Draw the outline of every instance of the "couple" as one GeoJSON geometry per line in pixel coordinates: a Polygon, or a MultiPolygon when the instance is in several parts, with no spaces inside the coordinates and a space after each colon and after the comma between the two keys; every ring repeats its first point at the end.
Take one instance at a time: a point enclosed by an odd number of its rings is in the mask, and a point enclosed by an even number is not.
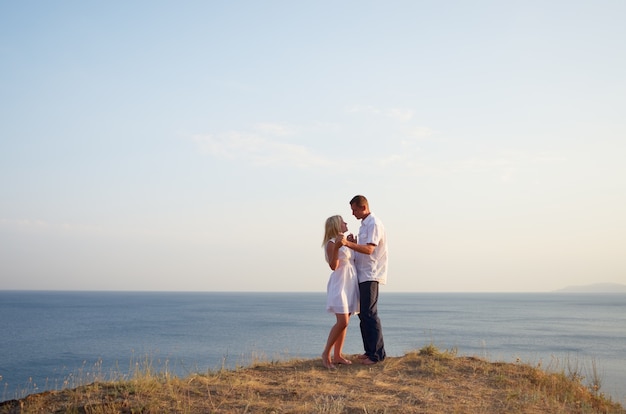
{"type": "Polygon", "coordinates": [[[343,233],[347,231],[347,225],[341,216],[333,216],[326,219],[324,242],[326,260],[333,271],[327,284],[327,311],[335,313],[337,321],[330,331],[325,349],[322,355],[322,362],[325,367],[331,369],[336,368],[334,364],[351,364],[351,361],[343,357],[342,350],[351,313],[359,313],[361,333],[365,352],[358,357],[362,364],[371,365],[384,360],[385,354],[381,323],[377,311],[378,289],[380,284],[386,284],[387,268],[387,253],[386,236],[382,222],[370,212],[367,199],[361,195],[357,195],[350,202],[352,213],[358,220],[362,220],[358,237],[350,235],[346,238],[343,233]],[[330,355],[334,347],[333,359],[330,355]]]}

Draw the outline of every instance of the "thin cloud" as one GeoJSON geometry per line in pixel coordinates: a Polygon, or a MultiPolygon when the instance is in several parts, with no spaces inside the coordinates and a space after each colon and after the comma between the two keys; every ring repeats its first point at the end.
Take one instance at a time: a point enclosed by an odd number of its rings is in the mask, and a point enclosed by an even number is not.
{"type": "Polygon", "coordinates": [[[52,233],[69,235],[92,234],[102,235],[106,233],[105,229],[99,226],[69,223],[55,223],[46,221],[39,219],[22,218],[18,219],[8,219],[4,218],[0,220],[0,228],[4,228],[26,233],[52,233]]]}
{"type": "MultiPolygon", "coordinates": [[[[389,151],[385,153],[362,153],[357,156],[342,153],[340,160],[336,154],[325,153],[323,148],[317,150],[311,146],[294,142],[294,136],[301,141],[316,143],[315,136],[325,135],[326,125],[316,124],[314,130],[303,128],[295,128],[284,124],[267,122],[254,125],[249,131],[233,131],[215,134],[200,134],[192,137],[201,151],[210,156],[217,158],[259,167],[326,170],[330,165],[335,172],[354,170],[365,165],[376,165],[380,173],[405,176],[483,174],[492,175],[503,182],[510,181],[536,167],[537,164],[548,164],[564,161],[558,155],[544,152],[530,153],[525,151],[505,150],[479,154],[459,154],[437,151],[431,152],[422,148],[419,142],[439,134],[435,129],[424,126],[409,126],[404,131],[403,137],[396,141],[388,141],[384,147],[389,151]]],[[[384,115],[384,111],[371,107],[353,107],[351,111],[384,115]]],[[[330,124],[335,130],[341,127],[334,124],[330,124]]],[[[402,111],[395,114],[401,119],[402,111]]],[[[404,117],[408,117],[410,112],[405,112],[404,117]]]]}
{"type": "Polygon", "coordinates": [[[558,154],[547,152],[543,152],[534,156],[533,161],[537,163],[553,163],[562,162],[566,161],[566,158],[558,154]]]}
{"type": "MultiPolygon", "coordinates": [[[[383,171],[403,171],[410,174],[415,172],[417,164],[420,176],[427,168],[418,156],[421,150],[417,142],[420,138],[429,137],[436,133],[428,127],[415,127],[404,132],[406,138],[396,142],[387,141],[389,152],[385,154],[377,151],[371,154],[363,154],[351,157],[348,153],[342,152],[340,157],[337,153],[324,153],[326,146],[316,149],[311,145],[294,143],[294,137],[300,140],[314,145],[317,141],[315,136],[336,136],[342,133],[343,126],[335,123],[327,124],[317,122],[311,128],[303,127],[297,128],[280,123],[265,122],[254,125],[247,131],[231,131],[222,133],[198,134],[191,138],[204,154],[217,158],[259,167],[310,169],[326,168],[332,166],[333,170],[338,172],[354,170],[360,166],[369,165],[376,165],[383,171]]],[[[398,123],[397,119],[407,120],[413,115],[411,110],[389,110],[388,113],[392,123],[398,123]]],[[[351,110],[386,115],[381,111],[372,107],[355,107],[351,110]]]]}
{"type": "Polygon", "coordinates": [[[396,120],[406,122],[412,119],[414,114],[413,110],[406,108],[392,108],[382,109],[369,105],[355,105],[347,109],[347,113],[360,113],[370,115],[382,116],[396,120]]]}
{"type": "Polygon", "coordinates": [[[36,219],[10,219],[2,218],[0,221],[0,227],[9,227],[27,229],[35,230],[40,229],[44,229],[49,227],[48,223],[42,220],[36,219]]]}
{"type": "Polygon", "coordinates": [[[413,117],[413,111],[409,109],[397,108],[393,108],[385,111],[385,115],[390,118],[401,121],[405,122],[410,121],[413,117]]]}
{"type": "Polygon", "coordinates": [[[478,156],[451,163],[449,172],[457,174],[473,173],[484,173],[497,175],[500,181],[507,182],[511,180],[516,176],[536,167],[537,164],[551,164],[563,162],[564,158],[554,154],[541,153],[533,154],[522,151],[518,151],[506,150],[492,155],[478,156]]]}
{"type": "Polygon", "coordinates": [[[412,157],[410,155],[396,154],[392,154],[378,159],[378,165],[381,167],[394,166],[406,164],[412,157]]]}
{"type": "Polygon", "coordinates": [[[13,219],[2,218],[0,221],[0,230],[7,231],[17,234],[57,237],[68,237],[78,239],[118,239],[145,238],[154,239],[158,237],[166,237],[171,239],[177,237],[181,237],[180,231],[171,231],[165,232],[161,229],[136,227],[124,225],[114,225],[106,226],[87,223],[76,223],[45,221],[44,220],[27,218],[13,219]]]}
{"type": "Polygon", "coordinates": [[[362,106],[364,105],[353,105],[347,109],[348,114],[349,113],[362,113],[369,114],[378,115],[382,114],[382,111],[372,106],[368,105],[362,106]]]}
{"type": "Polygon", "coordinates": [[[253,128],[263,134],[266,134],[274,136],[288,136],[293,135],[294,132],[292,128],[286,125],[277,123],[259,123],[253,128]]]}
{"type": "MultiPolygon", "coordinates": [[[[240,160],[256,166],[268,166],[306,168],[329,166],[332,161],[324,156],[315,153],[305,146],[268,138],[258,134],[234,131],[218,135],[210,134],[193,136],[193,140],[198,144],[202,151],[212,156],[232,160],[240,160]]],[[[273,133],[277,131],[272,128],[273,133]]]]}
{"type": "Polygon", "coordinates": [[[430,128],[421,126],[417,126],[419,127],[414,127],[409,130],[409,134],[413,137],[419,139],[429,139],[433,137],[436,133],[436,131],[430,128]]]}

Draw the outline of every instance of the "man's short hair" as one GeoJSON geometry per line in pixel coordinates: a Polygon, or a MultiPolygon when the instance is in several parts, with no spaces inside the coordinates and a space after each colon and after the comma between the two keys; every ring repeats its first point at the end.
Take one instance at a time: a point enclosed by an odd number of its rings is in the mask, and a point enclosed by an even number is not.
{"type": "Polygon", "coordinates": [[[350,202],[350,205],[356,205],[360,207],[367,206],[368,206],[368,201],[366,197],[362,195],[357,195],[353,197],[350,202]]]}

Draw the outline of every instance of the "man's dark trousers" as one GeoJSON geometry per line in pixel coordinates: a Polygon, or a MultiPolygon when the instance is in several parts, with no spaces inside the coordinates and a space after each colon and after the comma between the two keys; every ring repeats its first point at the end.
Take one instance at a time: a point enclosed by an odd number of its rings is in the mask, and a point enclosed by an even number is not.
{"type": "Polygon", "coordinates": [[[376,362],[383,361],[386,356],[384,345],[381,322],[378,316],[377,308],[379,283],[375,281],[359,282],[360,298],[360,311],[359,315],[360,321],[360,328],[364,346],[365,354],[370,360],[376,362]]]}

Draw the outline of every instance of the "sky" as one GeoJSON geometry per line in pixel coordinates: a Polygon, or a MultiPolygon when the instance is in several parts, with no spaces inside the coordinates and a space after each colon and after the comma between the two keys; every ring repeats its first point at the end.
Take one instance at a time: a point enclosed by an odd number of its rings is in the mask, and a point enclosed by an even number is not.
{"type": "Polygon", "coordinates": [[[321,246],[325,218],[340,213],[355,234],[360,224],[351,214],[349,199],[360,193],[369,199],[371,211],[385,224],[389,248],[389,277],[381,292],[539,292],[592,283],[626,283],[626,33],[624,1],[323,1],[136,1],[130,2],[0,1],[0,290],[279,291],[325,291],[330,272],[321,246]]]}

